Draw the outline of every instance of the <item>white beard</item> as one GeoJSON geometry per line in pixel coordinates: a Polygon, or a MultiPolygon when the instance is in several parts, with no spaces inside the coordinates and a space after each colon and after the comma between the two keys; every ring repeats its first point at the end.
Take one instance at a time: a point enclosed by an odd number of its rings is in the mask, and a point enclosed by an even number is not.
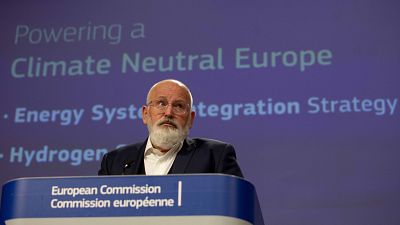
{"type": "Polygon", "coordinates": [[[177,126],[179,128],[166,127],[158,126],[159,122],[155,123],[157,124],[152,125],[148,124],[149,136],[152,143],[154,145],[163,149],[168,149],[168,150],[176,146],[185,139],[188,133],[189,128],[187,127],[181,128],[177,126]]]}

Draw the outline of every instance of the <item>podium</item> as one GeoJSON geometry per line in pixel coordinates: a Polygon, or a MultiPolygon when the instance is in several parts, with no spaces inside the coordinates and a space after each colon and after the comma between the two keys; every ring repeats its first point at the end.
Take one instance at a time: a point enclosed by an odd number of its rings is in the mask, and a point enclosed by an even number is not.
{"type": "Polygon", "coordinates": [[[214,174],[193,175],[141,176],[107,176],[73,177],[23,178],[10,181],[3,186],[1,205],[1,222],[7,225],[107,225],[126,225],[130,224],[141,225],[257,225],[264,225],[254,185],[244,179],[233,176],[214,174]]]}

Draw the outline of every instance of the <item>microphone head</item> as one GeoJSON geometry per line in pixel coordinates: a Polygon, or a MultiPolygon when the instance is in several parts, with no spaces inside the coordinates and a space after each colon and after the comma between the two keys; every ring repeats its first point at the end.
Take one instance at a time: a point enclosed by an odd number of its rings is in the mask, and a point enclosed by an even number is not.
{"type": "Polygon", "coordinates": [[[128,162],[123,165],[124,170],[125,169],[130,168],[134,163],[134,161],[130,161],[128,162]]]}
{"type": "Polygon", "coordinates": [[[133,164],[134,165],[135,162],[133,161],[128,161],[127,163],[123,164],[122,171],[122,175],[126,175],[126,169],[130,168],[133,164]]]}

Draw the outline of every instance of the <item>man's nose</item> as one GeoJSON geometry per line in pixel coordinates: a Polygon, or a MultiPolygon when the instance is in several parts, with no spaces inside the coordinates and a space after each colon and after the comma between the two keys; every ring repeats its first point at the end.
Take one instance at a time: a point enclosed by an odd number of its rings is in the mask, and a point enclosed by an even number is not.
{"type": "Polygon", "coordinates": [[[168,104],[165,109],[165,113],[164,111],[165,116],[171,116],[173,113],[173,109],[172,104],[168,104]]]}

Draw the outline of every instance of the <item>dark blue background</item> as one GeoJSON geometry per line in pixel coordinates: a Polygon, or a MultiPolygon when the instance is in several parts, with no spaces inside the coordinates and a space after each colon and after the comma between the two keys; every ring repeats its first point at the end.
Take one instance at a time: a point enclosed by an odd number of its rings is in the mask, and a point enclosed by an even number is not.
{"type": "Polygon", "coordinates": [[[218,117],[197,117],[190,135],[219,139],[234,144],[245,177],[257,187],[266,223],[280,225],[327,225],[331,224],[396,225],[400,223],[400,151],[399,108],[391,115],[378,116],[371,112],[308,114],[306,105],[308,98],[353,99],[399,98],[400,32],[398,24],[400,5],[397,1],[283,1],[168,1],[164,2],[154,1],[63,1],[2,1],[0,9],[1,18],[0,59],[0,114],[0,153],[4,154],[0,162],[0,181],[31,176],[95,175],[100,162],[88,162],[76,167],[63,162],[35,163],[28,167],[21,163],[10,163],[9,153],[12,146],[21,146],[27,149],[38,149],[46,145],[56,149],[93,148],[112,149],[116,146],[144,140],[148,132],[140,120],[122,120],[107,124],[90,120],[89,114],[92,105],[101,104],[114,107],[144,104],[147,91],[153,83],[166,78],[176,78],[187,84],[192,91],[195,103],[216,104],[255,102],[271,98],[275,101],[299,101],[302,106],[301,113],[293,115],[239,116],[225,122],[218,117]],[[139,52],[144,56],[169,56],[181,51],[187,54],[205,54],[215,52],[217,48],[223,48],[225,69],[221,70],[160,73],[120,73],[121,54],[139,52]],[[53,77],[29,79],[16,79],[11,76],[11,64],[16,58],[32,56],[55,60],[83,59],[89,56],[110,59],[113,65],[110,74],[78,77],[53,77]],[[89,20],[92,24],[122,24],[124,37],[118,45],[112,45],[99,40],[68,43],[14,44],[16,26],[23,24],[33,27],[44,28],[88,25],[89,20]],[[329,49],[333,54],[331,66],[314,65],[302,72],[296,67],[281,66],[257,69],[234,69],[234,49],[247,47],[257,52],[318,50],[329,49]],[[56,123],[16,124],[13,119],[16,107],[44,109],[85,108],[85,116],[79,126],[61,126],[56,123]],[[133,23],[145,24],[145,38],[132,40],[126,34],[133,23]]]}

